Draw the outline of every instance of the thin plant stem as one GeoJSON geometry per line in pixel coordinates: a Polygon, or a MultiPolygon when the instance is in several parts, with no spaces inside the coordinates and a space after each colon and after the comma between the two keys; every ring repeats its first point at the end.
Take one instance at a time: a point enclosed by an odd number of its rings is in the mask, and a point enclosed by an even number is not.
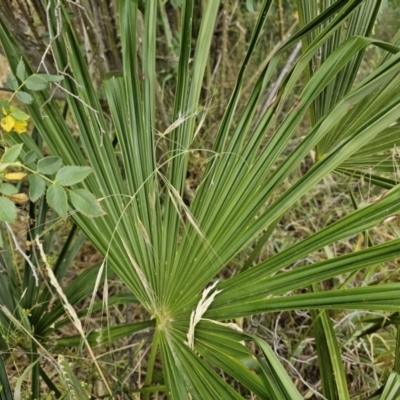
{"type": "MultiPolygon", "coordinates": [[[[155,363],[158,350],[160,338],[159,330],[156,327],[155,331],[152,344],[151,351],[149,358],[148,365],[145,382],[144,386],[146,387],[151,385],[152,380],[153,376],[154,366],[155,363]]],[[[149,392],[145,393],[143,398],[144,400],[148,400],[149,398],[149,392]]]]}

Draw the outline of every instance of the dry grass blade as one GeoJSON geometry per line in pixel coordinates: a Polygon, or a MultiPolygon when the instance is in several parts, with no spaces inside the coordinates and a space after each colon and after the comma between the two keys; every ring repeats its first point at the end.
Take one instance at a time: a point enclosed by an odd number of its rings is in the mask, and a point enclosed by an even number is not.
{"type": "Polygon", "coordinates": [[[214,298],[223,290],[215,290],[213,293],[212,291],[218,283],[216,280],[214,283],[203,291],[202,297],[197,306],[195,310],[191,312],[189,329],[187,335],[187,344],[192,350],[194,349],[195,329],[196,325],[201,321],[202,317],[214,300],[214,298]]]}
{"type": "Polygon", "coordinates": [[[38,237],[35,242],[39,249],[40,255],[42,260],[44,264],[51,283],[56,290],[62,302],[64,308],[68,316],[70,317],[73,324],[81,336],[83,341],[98,372],[102,379],[107,390],[110,395],[112,395],[112,391],[102,370],[94,354],[92,349],[87,340],[86,335],[81,322],[74,309],[69,302],[62,289],[54,274],[52,269],[48,263],[46,255],[43,249],[43,246],[38,237]]]}

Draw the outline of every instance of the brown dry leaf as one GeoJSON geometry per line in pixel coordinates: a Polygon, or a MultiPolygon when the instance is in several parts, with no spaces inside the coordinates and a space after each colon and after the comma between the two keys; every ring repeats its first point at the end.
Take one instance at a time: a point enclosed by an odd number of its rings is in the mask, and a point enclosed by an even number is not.
{"type": "Polygon", "coordinates": [[[29,201],[29,197],[24,193],[20,193],[16,194],[10,195],[5,196],[15,203],[22,204],[28,201],[29,201]]]}

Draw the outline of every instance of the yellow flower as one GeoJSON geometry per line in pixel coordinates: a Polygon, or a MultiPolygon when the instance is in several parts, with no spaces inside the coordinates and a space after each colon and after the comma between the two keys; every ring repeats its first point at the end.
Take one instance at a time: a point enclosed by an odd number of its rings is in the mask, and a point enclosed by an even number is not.
{"type": "Polygon", "coordinates": [[[2,107],[3,118],[1,118],[0,123],[1,128],[6,132],[13,130],[19,134],[21,134],[27,131],[27,127],[28,125],[27,120],[29,116],[21,111],[17,107],[11,106],[9,109],[2,107]]]}
{"type": "Polygon", "coordinates": [[[15,132],[16,132],[19,134],[25,133],[27,130],[27,125],[28,125],[27,121],[25,121],[15,120],[15,123],[13,128],[15,132]]]}
{"type": "MultiPolygon", "coordinates": [[[[10,132],[13,128],[15,124],[16,120],[10,115],[6,115],[6,116],[2,118],[0,124],[2,129],[6,131],[6,132],[10,132]]],[[[3,111],[4,113],[4,108],[3,111]]]]}

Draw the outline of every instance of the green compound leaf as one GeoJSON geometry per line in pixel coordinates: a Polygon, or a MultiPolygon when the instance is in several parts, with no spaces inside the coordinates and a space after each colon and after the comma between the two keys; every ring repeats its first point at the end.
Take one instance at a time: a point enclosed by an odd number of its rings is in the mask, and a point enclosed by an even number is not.
{"type": "Polygon", "coordinates": [[[253,13],[255,12],[254,7],[254,0],[246,0],[246,8],[249,12],[253,13]]]}
{"type": "Polygon", "coordinates": [[[33,99],[31,95],[26,92],[22,91],[18,91],[16,94],[16,96],[22,103],[27,104],[31,104],[33,101],[33,99]]]}
{"type": "Polygon", "coordinates": [[[12,163],[17,160],[18,157],[22,149],[23,145],[24,144],[18,144],[6,149],[1,161],[3,162],[1,163],[12,163]]]}
{"type": "Polygon", "coordinates": [[[27,165],[31,164],[36,161],[38,157],[35,151],[32,150],[25,154],[25,155],[23,159],[24,164],[27,165]]]}
{"type": "Polygon", "coordinates": [[[69,196],[72,203],[75,208],[80,212],[86,216],[91,217],[96,217],[104,215],[104,212],[101,207],[98,201],[93,194],[85,189],[74,189],[69,192],[69,196]]]}
{"type": "Polygon", "coordinates": [[[65,191],[62,186],[55,183],[48,188],[46,198],[49,205],[51,207],[55,210],[62,219],[66,219],[67,215],[67,196],[65,191]]]}
{"type": "Polygon", "coordinates": [[[37,171],[41,173],[46,175],[55,173],[61,168],[63,163],[61,159],[58,157],[51,156],[42,159],[38,161],[37,167],[37,171]]]}
{"type": "Polygon", "coordinates": [[[37,74],[37,76],[39,76],[48,82],[59,82],[63,80],[65,78],[61,75],[57,75],[43,74],[37,74]]]}
{"type": "Polygon", "coordinates": [[[55,180],[59,185],[64,186],[71,186],[84,180],[92,171],[91,167],[69,166],[65,166],[57,172],[55,180]]]}
{"type": "Polygon", "coordinates": [[[45,192],[46,186],[45,181],[39,176],[35,174],[33,174],[28,176],[30,186],[29,189],[29,197],[32,202],[36,202],[40,197],[42,197],[45,192]]]}
{"type": "Polygon", "coordinates": [[[22,59],[22,57],[19,62],[16,70],[16,74],[19,80],[24,81],[25,77],[25,65],[22,59]]]}
{"type": "Polygon", "coordinates": [[[34,74],[34,75],[29,76],[25,82],[25,86],[29,89],[35,91],[40,91],[46,89],[48,86],[48,81],[42,76],[38,74],[34,74]]]}
{"type": "Polygon", "coordinates": [[[12,74],[7,74],[6,81],[8,87],[12,90],[16,90],[18,87],[19,86],[17,78],[12,74]]]}
{"type": "Polygon", "coordinates": [[[63,81],[64,77],[60,75],[40,74],[32,74],[25,82],[25,84],[27,88],[34,91],[38,91],[46,89],[48,86],[49,82],[58,82],[63,81]]]}
{"type": "Polygon", "coordinates": [[[4,183],[0,184],[0,193],[1,193],[5,195],[13,195],[18,193],[18,189],[13,185],[8,183],[4,183]]]}
{"type": "Polygon", "coordinates": [[[11,223],[15,222],[17,216],[17,212],[15,204],[12,201],[5,197],[0,197],[0,221],[8,222],[11,223]]]}
{"type": "Polygon", "coordinates": [[[29,119],[29,115],[22,111],[22,110],[15,108],[15,110],[14,108],[10,114],[10,115],[16,119],[21,121],[25,121],[29,119]]]}

